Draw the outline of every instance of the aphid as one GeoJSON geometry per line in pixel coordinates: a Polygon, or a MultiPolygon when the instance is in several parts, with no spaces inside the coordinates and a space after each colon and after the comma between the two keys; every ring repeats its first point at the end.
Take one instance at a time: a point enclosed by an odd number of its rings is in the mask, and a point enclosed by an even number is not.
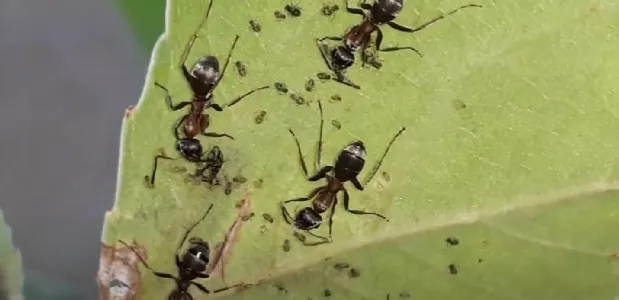
{"type": "Polygon", "coordinates": [[[458,273],[458,270],[456,265],[454,264],[450,264],[448,267],[450,274],[455,275],[458,273]]]}
{"type": "Polygon", "coordinates": [[[290,241],[289,239],[285,239],[283,243],[282,248],[284,252],[289,252],[290,250],[290,241]]]}
{"type": "Polygon", "coordinates": [[[233,182],[241,184],[247,182],[247,180],[244,176],[240,175],[235,176],[232,180],[233,182]]]}
{"type": "MultiPolygon", "coordinates": [[[[365,56],[365,51],[369,44],[372,33],[377,32],[377,35],[375,47],[377,52],[390,52],[402,50],[410,50],[421,56],[421,53],[412,47],[395,47],[381,48],[383,36],[381,25],[386,24],[399,31],[413,33],[421,30],[433,23],[464,8],[471,7],[481,7],[481,5],[470,4],[462,6],[447,13],[439,16],[415,28],[411,28],[395,23],[394,20],[403,9],[404,0],[375,0],[373,5],[368,4],[365,0],[360,4],[360,8],[351,8],[348,0],[345,0],[346,10],[350,13],[362,16],[363,20],[360,24],[355,26],[342,37],[333,37],[329,36],[317,39],[319,49],[327,66],[334,72],[336,76],[335,80],[341,83],[360,90],[360,86],[354,83],[344,75],[344,71],[353,65],[355,60],[355,53],[361,49],[361,55],[365,56]],[[329,52],[326,40],[343,42],[342,44],[333,49],[329,52]],[[369,14],[365,12],[369,10],[369,14]]],[[[367,61],[363,56],[361,61],[367,61]]]]}
{"type": "MultiPolygon", "coordinates": [[[[181,57],[180,66],[186,81],[189,85],[193,94],[192,100],[174,104],[167,88],[157,82],[154,84],[166,92],[166,104],[173,112],[190,105],[190,112],[179,119],[174,126],[174,133],[176,140],[176,148],[185,160],[196,163],[207,162],[203,157],[203,148],[196,136],[201,135],[209,137],[225,137],[233,139],[229,134],[221,133],[205,132],[210,123],[210,116],[204,111],[210,107],[217,111],[223,111],[224,108],[233,106],[246,97],[258,91],[269,88],[269,86],[264,86],[250,91],[234,99],[229,103],[221,106],[213,102],[214,98],[213,93],[223,78],[239,36],[236,36],[227,57],[223,68],[220,72],[220,64],[217,58],[213,56],[205,56],[199,59],[190,71],[186,66],[186,60],[195,41],[198,37],[197,33],[208,18],[214,1],[211,0],[205,16],[190,38],[181,57]]],[[[158,159],[174,159],[166,156],[158,155],[155,159],[154,167],[150,179],[150,186],[154,186],[158,159]]]]}
{"type": "Polygon", "coordinates": [[[410,293],[406,292],[401,292],[399,295],[400,298],[406,299],[410,298],[411,294],[410,296],[410,293]]]}
{"type": "Polygon", "coordinates": [[[274,83],[274,86],[277,91],[283,93],[288,93],[289,90],[285,84],[286,83],[281,82],[278,82],[274,83]]]}
{"type": "MultiPolygon", "coordinates": [[[[304,174],[308,180],[313,182],[325,178],[328,184],[313,189],[307,197],[298,198],[285,201],[280,204],[283,216],[286,222],[320,239],[318,243],[303,243],[308,246],[318,245],[331,242],[332,220],[337,204],[337,193],[344,192],[344,209],[349,213],[361,215],[373,215],[386,220],[384,216],[378,213],[352,209],[349,208],[350,197],[343,183],[350,181],[357,189],[362,191],[364,187],[373,177],[380,167],[391,146],[406,128],[402,127],[391,140],[379,161],[362,185],[357,178],[365,164],[366,149],[362,141],[355,141],[344,148],[338,156],[335,162],[335,166],[324,166],[310,178],[298,138],[290,128],[289,130],[296,144],[301,164],[304,174]],[[317,229],[322,223],[322,216],[327,210],[331,210],[329,218],[329,238],[312,233],[311,230],[317,229]],[[311,201],[311,205],[300,210],[296,216],[292,217],[284,204],[293,202],[311,201]]],[[[322,142],[324,122],[322,106],[318,100],[320,115],[320,129],[318,146],[315,165],[316,169],[322,164],[321,160],[323,140],[322,142]]]]}
{"type": "Polygon", "coordinates": [[[267,112],[263,110],[262,110],[257,113],[254,120],[255,122],[255,124],[260,124],[264,121],[267,114],[267,112]]]}
{"type": "Polygon", "coordinates": [[[349,274],[348,274],[350,278],[356,278],[360,277],[361,274],[359,270],[355,268],[352,268],[349,270],[349,274]]]}
{"type": "Polygon", "coordinates": [[[183,255],[179,255],[180,250],[187,240],[189,234],[200,222],[204,220],[211,210],[214,204],[211,204],[204,215],[186,231],[181,241],[176,250],[175,259],[178,275],[155,271],[148,264],[136,250],[120,239],[119,242],[130,248],[137,256],[144,266],[152,272],[157,277],[168,279],[173,279],[176,283],[176,288],[168,295],[168,300],[180,300],[178,299],[192,300],[193,298],[188,290],[191,285],[195,286],[206,294],[223,292],[232,288],[249,286],[251,284],[238,284],[211,291],[201,284],[193,280],[200,278],[206,279],[210,277],[206,271],[210,255],[210,248],[208,243],[200,238],[196,237],[189,238],[190,247],[183,255]]]}
{"type": "Polygon", "coordinates": [[[283,284],[279,283],[277,283],[274,286],[279,290],[277,291],[282,292],[287,294],[288,292],[288,291],[283,284]]]}
{"type": "Polygon", "coordinates": [[[236,61],[235,64],[236,70],[237,68],[237,72],[241,77],[245,77],[247,75],[247,71],[246,67],[244,63],[240,61],[236,61]]]}
{"type": "Polygon", "coordinates": [[[365,65],[369,65],[375,68],[376,69],[381,69],[383,65],[375,54],[368,50],[364,51],[364,55],[361,57],[363,58],[362,62],[362,66],[365,67],[365,65]]]}
{"type": "Polygon", "coordinates": [[[280,11],[276,10],[275,12],[274,10],[274,15],[276,19],[281,19],[279,20],[286,19],[286,15],[280,11]]]}
{"type": "Polygon", "coordinates": [[[262,188],[263,184],[263,179],[259,179],[253,182],[253,186],[257,189],[262,188]]]}
{"type": "Polygon", "coordinates": [[[309,81],[308,79],[305,85],[305,90],[309,92],[311,92],[315,87],[315,83],[313,79],[309,79],[309,81]]]}
{"type": "Polygon", "coordinates": [[[322,72],[320,72],[316,74],[317,78],[323,82],[324,82],[331,79],[331,75],[327,74],[329,73],[322,72]]]}
{"type": "Polygon", "coordinates": [[[273,217],[269,214],[267,213],[263,213],[262,215],[265,221],[270,222],[268,223],[273,223],[274,221],[273,217]]]}
{"type": "Polygon", "coordinates": [[[294,237],[298,240],[303,243],[306,239],[305,235],[302,234],[302,233],[295,231],[293,234],[294,237]]]}
{"type": "Polygon", "coordinates": [[[391,180],[391,178],[389,174],[390,173],[388,173],[385,171],[383,171],[382,174],[383,177],[387,182],[391,180]]]}
{"type": "Polygon", "coordinates": [[[336,270],[341,270],[349,268],[351,266],[347,263],[337,263],[333,265],[336,270]]]}
{"type": "Polygon", "coordinates": [[[342,99],[340,95],[336,94],[335,94],[331,96],[329,101],[332,102],[341,102],[342,99]]]}
{"type": "Polygon", "coordinates": [[[255,213],[252,212],[248,215],[246,215],[241,218],[243,222],[244,221],[247,221],[255,216],[255,213]]]}
{"type": "Polygon", "coordinates": [[[447,244],[448,242],[448,245],[453,246],[457,246],[459,243],[459,239],[458,239],[455,237],[449,237],[445,240],[447,244]]]}
{"type": "Polygon", "coordinates": [[[336,129],[340,130],[341,128],[341,123],[337,120],[334,119],[334,121],[333,119],[331,123],[336,129]]]}
{"type": "Polygon", "coordinates": [[[302,11],[301,7],[297,4],[294,4],[290,3],[292,4],[287,4],[284,8],[288,15],[294,18],[301,16],[302,11]]]}
{"type": "Polygon", "coordinates": [[[250,28],[251,26],[252,31],[257,32],[255,33],[261,32],[261,26],[258,22],[254,20],[250,20],[249,22],[250,28]]]}
{"type": "Polygon", "coordinates": [[[323,291],[324,297],[330,297],[332,294],[332,292],[328,289],[326,289],[323,291]]]}
{"type": "Polygon", "coordinates": [[[321,13],[325,16],[331,16],[335,14],[339,9],[339,6],[336,4],[323,4],[322,8],[321,9],[321,13]]]}
{"type": "Polygon", "coordinates": [[[224,158],[222,152],[218,146],[213,146],[207,153],[204,162],[205,164],[196,171],[196,177],[202,178],[202,181],[207,182],[212,185],[214,185],[218,174],[222,167],[224,162],[224,158]],[[207,174],[204,173],[208,170],[207,174]]]}
{"type": "Polygon", "coordinates": [[[305,104],[305,99],[301,96],[298,95],[294,93],[292,93],[291,95],[290,93],[290,97],[297,105],[301,105],[305,104]]]}
{"type": "Polygon", "coordinates": [[[224,191],[225,195],[230,195],[232,192],[232,182],[228,181],[227,181],[225,185],[225,187],[224,191]]]}

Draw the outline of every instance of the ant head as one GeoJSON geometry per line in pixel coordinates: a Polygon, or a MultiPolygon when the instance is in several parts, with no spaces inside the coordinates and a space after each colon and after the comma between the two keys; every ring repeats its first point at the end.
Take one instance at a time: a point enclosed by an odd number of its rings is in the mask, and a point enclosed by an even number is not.
{"type": "Polygon", "coordinates": [[[191,272],[197,273],[201,273],[205,271],[210,259],[210,249],[208,243],[200,239],[196,239],[192,238],[190,241],[192,245],[183,256],[183,265],[191,272]]]}
{"type": "Polygon", "coordinates": [[[353,65],[355,59],[354,52],[356,48],[351,47],[347,46],[339,46],[332,50],[331,57],[334,66],[340,69],[345,69],[353,65]]]}
{"type": "Polygon", "coordinates": [[[223,154],[219,147],[217,146],[213,146],[209,151],[207,155],[206,160],[214,162],[223,162],[224,160],[223,154]]]}
{"type": "Polygon", "coordinates": [[[175,290],[169,295],[168,300],[193,300],[193,298],[190,293],[186,290],[181,290],[183,289],[179,290],[175,290]]]}
{"type": "Polygon", "coordinates": [[[191,72],[191,76],[200,81],[209,84],[214,85],[218,80],[220,76],[220,67],[219,62],[216,57],[212,56],[205,56],[200,59],[194,66],[191,72]]]}
{"type": "Polygon", "coordinates": [[[389,21],[393,20],[402,11],[403,5],[404,0],[376,0],[372,8],[372,15],[382,20],[389,21]]]}
{"type": "Polygon", "coordinates": [[[181,154],[185,158],[190,161],[195,162],[200,160],[202,155],[202,151],[203,149],[201,144],[199,140],[195,139],[181,139],[177,141],[177,149],[181,154]]]}
{"type": "Polygon", "coordinates": [[[311,207],[307,207],[299,211],[295,219],[295,225],[298,229],[305,230],[309,230],[317,228],[321,225],[322,221],[322,217],[315,211],[311,207]]]}
{"type": "Polygon", "coordinates": [[[362,141],[355,141],[347,146],[343,151],[353,155],[354,156],[360,159],[365,160],[367,152],[365,147],[362,141]]]}

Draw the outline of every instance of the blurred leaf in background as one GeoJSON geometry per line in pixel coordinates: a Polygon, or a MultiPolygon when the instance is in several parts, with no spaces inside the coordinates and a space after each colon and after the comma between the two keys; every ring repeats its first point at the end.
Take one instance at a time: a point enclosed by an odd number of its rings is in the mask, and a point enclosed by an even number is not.
{"type": "Polygon", "coordinates": [[[142,47],[145,51],[144,53],[149,55],[155,43],[159,37],[164,31],[165,25],[164,19],[166,0],[116,0],[115,2],[118,7],[121,14],[125,16],[130,27],[142,47]]]}
{"type": "Polygon", "coordinates": [[[19,300],[23,299],[22,288],[23,288],[24,276],[21,255],[18,249],[12,244],[11,231],[9,227],[5,222],[2,211],[0,209],[0,299],[19,300]]]}

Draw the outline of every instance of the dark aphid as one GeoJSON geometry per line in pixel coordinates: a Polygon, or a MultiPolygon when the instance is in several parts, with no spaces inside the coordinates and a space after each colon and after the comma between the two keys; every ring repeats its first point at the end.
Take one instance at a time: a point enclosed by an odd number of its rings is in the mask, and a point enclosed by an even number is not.
{"type": "Polygon", "coordinates": [[[342,99],[340,95],[336,94],[335,94],[331,96],[329,102],[341,102],[342,99]]]}
{"type": "Polygon", "coordinates": [[[258,112],[255,117],[255,124],[260,124],[264,121],[267,114],[267,112],[263,110],[262,110],[258,112]]]}
{"type": "Polygon", "coordinates": [[[273,286],[275,286],[279,292],[287,294],[288,292],[288,291],[285,286],[281,283],[277,283],[273,286]]]}
{"type": "Polygon", "coordinates": [[[290,241],[289,239],[285,239],[283,243],[282,248],[284,252],[289,252],[290,250],[290,241]]]}
{"type": "Polygon", "coordinates": [[[302,11],[301,7],[297,4],[294,4],[290,3],[292,4],[287,4],[284,8],[287,14],[292,17],[295,18],[301,16],[302,11]]]}
{"type": "Polygon", "coordinates": [[[250,28],[251,26],[252,31],[257,32],[255,33],[261,32],[261,26],[258,22],[254,20],[250,20],[249,22],[250,28]]]}
{"type": "Polygon", "coordinates": [[[458,273],[458,270],[456,265],[454,264],[450,264],[448,267],[450,274],[455,275],[458,273]]]}
{"type": "Polygon", "coordinates": [[[339,121],[334,119],[334,121],[333,119],[331,123],[336,129],[340,130],[341,129],[341,125],[339,121]]]}
{"type": "Polygon", "coordinates": [[[295,231],[293,234],[294,237],[298,240],[303,243],[306,239],[305,235],[302,234],[302,233],[295,231]]]}
{"type": "Polygon", "coordinates": [[[242,184],[246,182],[247,182],[247,180],[244,176],[240,175],[235,176],[232,180],[232,181],[236,183],[242,184]]]}
{"type": "Polygon", "coordinates": [[[240,61],[236,61],[235,64],[236,70],[237,68],[237,72],[241,77],[245,77],[247,74],[247,70],[245,64],[240,61]]]}
{"type": "Polygon", "coordinates": [[[189,234],[200,222],[204,220],[211,210],[214,204],[211,204],[204,215],[187,230],[176,250],[175,259],[177,270],[177,275],[156,271],[152,269],[140,254],[132,247],[120,239],[119,242],[123,244],[133,251],[144,266],[159,278],[172,279],[176,282],[176,288],[169,294],[168,299],[182,299],[189,300],[193,299],[188,290],[191,285],[196,287],[203,292],[208,294],[222,292],[232,288],[249,286],[251,284],[238,284],[231,286],[218,289],[211,292],[208,288],[193,280],[200,278],[209,278],[209,274],[206,271],[209,263],[210,251],[209,243],[197,237],[189,238],[190,247],[184,254],[180,255],[179,252],[187,240],[189,234]]]}
{"type": "Polygon", "coordinates": [[[355,268],[352,268],[350,269],[348,274],[350,278],[356,278],[360,277],[361,274],[359,270],[355,268]]]}
{"type": "Polygon", "coordinates": [[[483,261],[483,259],[482,258],[478,258],[478,263],[482,263],[483,261]]]}
{"type": "Polygon", "coordinates": [[[289,90],[285,84],[286,83],[281,82],[278,82],[274,83],[274,88],[279,92],[284,93],[288,93],[289,90]]]}
{"type": "Polygon", "coordinates": [[[212,185],[215,185],[217,178],[217,176],[223,165],[224,161],[224,157],[222,152],[218,146],[213,146],[206,154],[204,160],[203,158],[204,165],[198,168],[194,177],[201,178],[202,182],[206,182],[212,185]]]}
{"type": "Polygon", "coordinates": [[[309,92],[313,91],[315,87],[315,83],[313,79],[309,79],[309,81],[308,79],[305,85],[305,90],[309,92]]]}
{"type": "Polygon", "coordinates": [[[243,222],[244,221],[247,221],[255,216],[255,213],[252,212],[248,215],[246,215],[241,218],[243,222]]]}
{"type": "Polygon", "coordinates": [[[275,12],[274,10],[274,14],[275,18],[281,20],[286,19],[286,15],[280,11],[276,10],[275,12]]]}
{"type": "Polygon", "coordinates": [[[399,295],[399,297],[403,299],[407,299],[411,297],[410,293],[406,292],[401,292],[399,295]]]}
{"type": "Polygon", "coordinates": [[[384,171],[383,170],[382,175],[385,180],[385,181],[389,182],[391,179],[390,174],[384,171]]]}
{"type": "Polygon", "coordinates": [[[362,66],[369,65],[373,67],[378,70],[378,69],[382,68],[383,65],[378,58],[378,56],[368,50],[369,51],[365,51],[363,57],[362,66]]]}
{"type": "Polygon", "coordinates": [[[225,195],[230,195],[232,192],[232,182],[228,181],[227,181],[225,185],[225,187],[224,191],[225,195]]]}
{"type": "Polygon", "coordinates": [[[459,243],[459,239],[455,237],[447,237],[449,238],[445,238],[447,239],[445,240],[448,245],[453,246],[457,246],[459,243]]]}
{"type": "MultiPolygon", "coordinates": [[[[236,104],[246,97],[258,91],[271,88],[267,85],[250,91],[234,99],[227,104],[221,105],[214,103],[213,93],[223,78],[239,37],[236,35],[225,61],[223,68],[220,68],[220,61],[214,56],[203,56],[194,65],[191,70],[187,68],[186,63],[187,58],[198,36],[197,33],[206,21],[210,13],[213,1],[211,0],[207,9],[205,16],[194,32],[186,45],[179,64],[185,79],[191,89],[193,96],[191,101],[185,101],[174,104],[168,89],[156,81],[155,85],[166,93],[165,102],[172,111],[177,111],[189,106],[189,112],[180,118],[174,125],[174,134],[176,142],[176,148],[183,158],[194,163],[208,163],[204,158],[203,148],[200,142],[196,137],[200,135],[210,137],[224,137],[233,139],[233,137],[225,133],[207,132],[211,120],[205,109],[210,108],[219,111],[236,104]]],[[[150,186],[154,186],[158,159],[174,159],[163,155],[157,155],[155,160],[152,172],[150,176],[150,186]]]]}
{"type": "MultiPolygon", "coordinates": [[[[312,190],[307,197],[297,198],[285,201],[280,204],[283,216],[286,222],[301,230],[305,231],[309,234],[320,239],[317,243],[303,243],[307,246],[313,246],[331,242],[332,224],[332,218],[334,214],[337,201],[337,194],[342,191],[344,208],[349,213],[360,215],[372,215],[387,220],[384,216],[378,213],[352,209],[349,204],[350,200],[349,194],[344,185],[345,182],[351,182],[356,189],[363,191],[364,187],[373,177],[379,169],[390,148],[397,138],[406,130],[403,126],[391,140],[383,154],[374,168],[363,184],[357,179],[365,164],[366,150],[363,141],[355,141],[344,148],[337,157],[334,166],[324,166],[312,176],[309,175],[298,138],[290,128],[289,130],[296,144],[299,157],[304,174],[308,180],[314,182],[323,178],[327,180],[326,184],[312,190]],[[322,215],[329,209],[329,238],[317,235],[310,231],[319,228],[322,223],[322,215]],[[295,217],[291,216],[287,209],[285,204],[292,202],[304,202],[311,201],[310,205],[300,210],[295,217]]],[[[324,122],[322,104],[318,101],[320,120],[319,138],[315,166],[322,165],[321,158],[323,141],[322,141],[324,122]]]]}
{"type": "Polygon", "coordinates": [[[330,16],[334,15],[339,9],[339,6],[336,4],[323,4],[321,11],[322,15],[326,16],[330,16]]]}
{"type": "Polygon", "coordinates": [[[262,215],[264,220],[268,222],[269,223],[273,223],[274,221],[273,217],[269,214],[267,213],[263,213],[262,215]]]}
{"type": "Polygon", "coordinates": [[[351,266],[347,263],[337,263],[333,265],[336,270],[341,270],[349,268],[351,266]]]}
{"type": "Polygon", "coordinates": [[[318,74],[317,72],[317,78],[323,82],[327,81],[331,79],[331,75],[327,73],[323,72],[319,72],[318,74]]]}
{"type": "Polygon", "coordinates": [[[292,93],[291,95],[290,93],[290,97],[296,104],[301,105],[305,104],[305,99],[303,97],[298,95],[294,93],[292,93]]]}
{"type": "Polygon", "coordinates": [[[263,184],[263,179],[259,179],[253,182],[253,186],[257,189],[262,188],[263,184]]]}
{"type": "Polygon", "coordinates": [[[323,291],[324,297],[330,297],[332,294],[332,292],[328,289],[326,289],[323,291]]]}
{"type": "Polygon", "coordinates": [[[343,37],[339,36],[335,37],[329,36],[317,39],[318,46],[323,58],[329,69],[335,73],[335,80],[341,83],[360,90],[360,86],[354,83],[345,76],[344,71],[353,65],[355,61],[355,55],[360,49],[363,63],[365,60],[365,50],[369,46],[372,34],[376,32],[377,34],[375,46],[376,52],[390,52],[402,50],[409,50],[416,53],[421,56],[421,53],[412,47],[395,47],[381,48],[383,37],[381,26],[385,24],[398,31],[413,33],[421,30],[433,23],[464,8],[482,6],[473,4],[465,5],[437,17],[415,28],[411,28],[398,24],[394,21],[403,8],[404,0],[375,0],[373,5],[369,4],[364,1],[360,4],[360,8],[354,8],[349,5],[349,1],[345,0],[346,8],[347,12],[362,16],[363,20],[360,24],[353,27],[343,37]],[[330,50],[326,41],[340,41],[340,45],[330,50]]]}

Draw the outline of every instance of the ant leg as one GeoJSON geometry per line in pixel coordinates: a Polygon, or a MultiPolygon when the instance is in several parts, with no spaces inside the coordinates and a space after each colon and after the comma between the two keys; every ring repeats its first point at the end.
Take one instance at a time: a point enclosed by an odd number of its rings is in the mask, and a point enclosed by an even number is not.
{"type": "Polygon", "coordinates": [[[181,139],[180,136],[179,132],[179,128],[184,124],[189,115],[185,115],[179,119],[175,124],[173,127],[173,133],[177,141],[181,139]]]}
{"type": "Polygon", "coordinates": [[[176,111],[181,109],[188,105],[191,105],[192,103],[188,101],[185,101],[175,105],[172,102],[172,98],[167,88],[155,81],[155,85],[160,88],[164,90],[166,94],[166,102],[168,106],[172,111],[176,111]]]}
{"type": "Polygon", "coordinates": [[[366,10],[370,10],[372,9],[372,5],[367,3],[366,4],[366,0],[364,0],[358,5],[362,8],[366,10]]]}
{"type": "Polygon", "coordinates": [[[354,83],[349,79],[340,71],[335,71],[336,76],[337,77],[332,80],[334,80],[345,85],[358,89],[360,89],[362,88],[354,83]]]}
{"type": "Polygon", "coordinates": [[[149,176],[145,176],[145,180],[149,180],[151,186],[154,186],[155,178],[159,159],[164,159],[171,160],[175,159],[164,155],[156,155],[154,159],[154,166],[149,179],[149,176]]]}
{"type": "Polygon", "coordinates": [[[181,241],[177,247],[176,254],[177,252],[177,257],[180,250],[187,239],[187,238],[189,234],[198,224],[204,220],[211,210],[213,206],[213,204],[211,204],[207,210],[201,218],[186,230],[181,241]]]}
{"type": "Polygon", "coordinates": [[[265,86],[255,89],[252,90],[238,97],[229,103],[223,106],[226,107],[230,107],[236,104],[244,98],[258,91],[270,88],[270,86],[265,86]]]}
{"type": "Polygon", "coordinates": [[[321,169],[314,175],[313,176],[308,178],[308,181],[316,181],[320,179],[325,178],[327,173],[331,172],[333,170],[333,166],[326,166],[321,169]]]}
{"type": "Polygon", "coordinates": [[[310,199],[308,198],[298,198],[296,199],[289,200],[286,202],[281,202],[280,205],[284,219],[288,224],[292,224],[294,221],[294,219],[290,214],[286,208],[284,204],[290,201],[306,201],[310,199]]]}
{"type": "Polygon", "coordinates": [[[373,212],[369,212],[358,210],[354,210],[349,208],[349,202],[350,198],[348,192],[344,189],[343,188],[344,194],[344,206],[346,211],[353,214],[362,215],[373,215],[379,217],[388,221],[388,219],[384,216],[378,213],[373,212]]]}
{"type": "Polygon", "coordinates": [[[373,169],[370,175],[364,181],[363,186],[367,185],[367,184],[373,177],[375,175],[382,164],[383,161],[395,140],[404,132],[406,128],[402,127],[393,137],[389,143],[382,156],[375,167],[373,169]]]}
{"type": "Polygon", "coordinates": [[[168,273],[158,272],[151,268],[148,264],[143,258],[133,247],[129,245],[125,242],[121,240],[117,240],[131,250],[135,254],[145,267],[151,271],[154,275],[160,277],[160,278],[175,279],[176,281],[176,278],[172,275],[168,273]]]}
{"type": "Polygon", "coordinates": [[[309,177],[306,164],[304,160],[303,155],[298,138],[297,137],[291,129],[289,129],[289,131],[293,137],[296,143],[301,164],[303,170],[306,178],[309,177]]]}
{"type": "Polygon", "coordinates": [[[229,286],[215,290],[211,293],[217,293],[221,292],[234,288],[241,287],[245,287],[250,286],[253,284],[239,283],[241,284],[237,284],[230,286],[229,286]]]}
{"type": "Polygon", "coordinates": [[[196,273],[198,274],[194,274],[198,276],[198,278],[206,279],[210,278],[210,275],[205,273],[196,273]]]}
{"type": "Polygon", "coordinates": [[[190,283],[197,287],[199,289],[203,292],[207,294],[210,294],[211,293],[206,287],[199,283],[192,281],[190,281],[190,283]]]}
{"type": "Polygon", "coordinates": [[[326,188],[326,186],[320,186],[322,187],[318,187],[313,190],[312,191],[308,196],[309,197],[297,198],[293,199],[282,202],[282,204],[286,204],[290,202],[299,202],[308,201],[312,199],[322,190],[326,188]]]}
{"type": "Polygon", "coordinates": [[[361,191],[365,190],[364,189],[364,188],[361,184],[356,177],[355,177],[350,180],[352,182],[356,189],[360,190],[361,191]]]}
{"type": "Polygon", "coordinates": [[[325,63],[328,67],[330,70],[335,72],[335,68],[332,65],[328,57],[327,48],[328,48],[325,42],[323,41],[327,40],[336,41],[341,41],[344,39],[341,37],[322,37],[324,38],[317,39],[317,44],[322,56],[325,63]]]}
{"type": "Polygon", "coordinates": [[[185,64],[188,56],[198,35],[197,33],[204,24],[208,18],[214,1],[212,0],[209,3],[205,16],[200,23],[196,28],[187,44],[186,45],[180,60],[180,67],[183,72],[185,78],[189,83],[192,77],[185,64]]]}
{"type": "Polygon", "coordinates": [[[234,50],[238,40],[239,40],[239,35],[236,35],[228,54],[226,61],[220,75],[216,82],[212,88],[213,89],[215,89],[221,81],[223,78],[230,60],[232,55],[233,51],[234,50]]]}
{"type": "Polygon", "coordinates": [[[223,133],[204,132],[203,132],[201,134],[208,137],[226,137],[231,139],[234,140],[234,137],[231,136],[227,134],[223,133]]]}
{"type": "Polygon", "coordinates": [[[205,109],[209,108],[213,108],[214,110],[219,112],[223,111],[223,108],[219,105],[215,103],[212,103],[207,106],[205,106],[205,109]]]}
{"type": "Polygon", "coordinates": [[[444,18],[457,12],[462,9],[472,7],[482,8],[482,6],[481,5],[473,4],[467,4],[469,5],[464,5],[457,8],[445,14],[439,16],[415,28],[411,28],[398,24],[393,21],[387,22],[388,25],[392,28],[399,31],[406,32],[414,32],[419,31],[436,22],[444,18]]]}
{"type": "Polygon", "coordinates": [[[366,16],[364,11],[363,10],[358,8],[354,8],[350,7],[349,2],[350,1],[346,0],[345,1],[346,8],[349,13],[354,14],[360,15],[364,17],[366,16]]]}
{"type": "Polygon", "coordinates": [[[332,233],[333,217],[335,213],[335,209],[337,205],[338,201],[336,194],[335,197],[333,205],[332,203],[331,212],[329,218],[329,238],[331,241],[332,237],[332,233]]]}
{"type": "Polygon", "coordinates": [[[322,241],[310,243],[308,242],[303,242],[303,245],[306,246],[316,246],[328,243],[330,243],[332,240],[323,236],[318,235],[311,232],[312,231],[307,230],[306,232],[311,235],[321,240],[322,241]]]}
{"type": "Polygon", "coordinates": [[[383,34],[380,28],[378,29],[377,30],[376,49],[377,51],[386,52],[391,52],[401,50],[411,50],[415,52],[420,56],[423,57],[423,56],[419,51],[412,47],[397,47],[383,48],[381,49],[380,45],[381,45],[383,38],[383,34]]]}
{"type": "Polygon", "coordinates": [[[320,115],[320,127],[318,144],[315,169],[317,171],[321,164],[322,147],[323,141],[323,137],[324,119],[322,106],[320,100],[318,100],[318,104],[320,115]]]}

